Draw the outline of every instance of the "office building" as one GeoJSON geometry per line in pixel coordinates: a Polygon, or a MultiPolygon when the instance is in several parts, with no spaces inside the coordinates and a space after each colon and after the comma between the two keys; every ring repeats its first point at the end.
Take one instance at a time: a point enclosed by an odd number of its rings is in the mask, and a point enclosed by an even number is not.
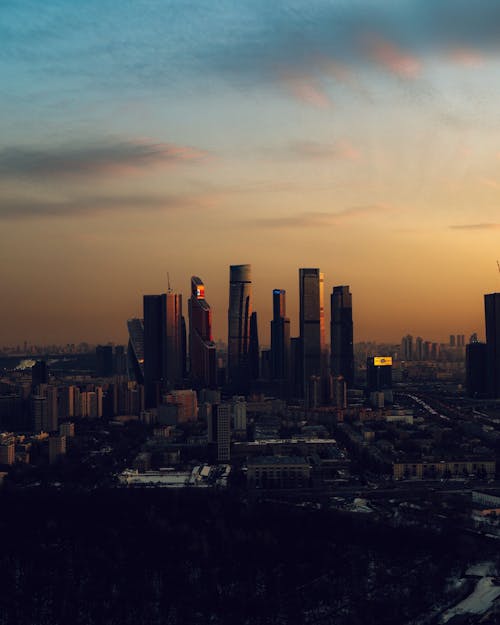
{"type": "Polygon", "coordinates": [[[129,340],[127,350],[127,366],[129,378],[134,379],[139,384],[144,384],[144,329],[143,320],[138,318],[132,318],[127,321],[127,325],[129,336],[129,340]]]}
{"type": "Polygon", "coordinates": [[[31,369],[32,377],[32,389],[36,389],[40,384],[48,384],[49,374],[47,364],[45,360],[40,360],[35,363],[31,369]]]}
{"type": "Polygon", "coordinates": [[[257,380],[260,376],[260,351],[258,331],[257,313],[255,311],[251,313],[250,322],[250,328],[249,347],[248,354],[249,374],[250,380],[257,380]]]}
{"type": "Polygon", "coordinates": [[[226,462],[230,460],[231,424],[231,403],[212,404],[212,409],[208,414],[208,442],[216,444],[217,456],[217,461],[222,462],[226,462]]]}
{"type": "Polygon", "coordinates": [[[271,322],[271,376],[273,380],[288,380],[290,373],[290,321],[286,314],[286,291],[274,288],[273,293],[273,318],[271,322]]]}
{"type": "Polygon", "coordinates": [[[367,378],[367,392],[370,397],[374,394],[373,396],[379,398],[381,393],[383,393],[385,403],[392,403],[393,399],[392,394],[392,357],[386,356],[368,357],[366,366],[367,378]]]}
{"type": "Polygon", "coordinates": [[[321,377],[323,373],[323,358],[325,347],[324,309],[324,275],[316,268],[300,268],[299,273],[300,337],[301,341],[302,389],[301,389],[307,405],[309,384],[311,377],[321,377]]]}
{"type": "Polygon", "coordinates": [[[334,377],[342,376],[349,389],[354,385],[354,360],[353,337],[352,296],[349,290],[349,286],[334,286],[331,298],[331,372],[334,377]]]}
{"type": "Polygon", "coordinates": [[[493,293],[484,295],[486,335],[486,349],[487,371],[487,388],[488,396],[492,398],[500,398],[500,293],[493,293]]]}
{"type": "Polygon", "coordinates": [[[96,373],[97,377],[110,377],[113,375],[114,369],[113,348],[112,345],[98,345],[95,352],[96,358],[96,373]]]}
{"type": "Polygon", "coordinates": [[[251,265],[230,265],[229,303],[228,312],[228,361],[227,366],[229,382],[236,387],[245,385],[248,378],[248,356],[250,336],[250,319],[252,312],[252,296],[251,265]]]}
{"type": "Polygon", "coordinates": [[[413,335],[407,335],[401,339],[401,360],[406,361],[413,361],[413,335]]]}
{"type": "Polygon", "coordinates": [[[466,347],[466,388],[468,396],[477,398],[486,397],[487,393],[487,383],[488,379],[487,370],[487,344],[477,341],[477,336],[475,340],[470,342],[466,347]]]}
{"type": "Polygon", "coordinates": [[[191,296],[188,303],[189,313],[189,349],[190,375],[194,388],[215,388],[217,384],[217,372],[216,347],[213,341],[212,328],[212,312],[205,298],[205,286],[199,277],[191,276],[191,296]]]}
{"type": "Polygon", "coordinates": [[[144,376],[146,408],[157,407],[162,391],[169,390],[182,382],[183,378],[185,357],[183,353],[182,322],[182,295],[169,291],[166,295],[144,295],[144,376]]]}

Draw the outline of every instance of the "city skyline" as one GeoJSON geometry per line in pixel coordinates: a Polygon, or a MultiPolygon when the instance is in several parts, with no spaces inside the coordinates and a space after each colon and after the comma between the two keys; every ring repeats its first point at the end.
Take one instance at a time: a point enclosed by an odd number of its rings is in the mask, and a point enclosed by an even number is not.
{"type": "Polygon", "coordinates": [[[496,137],[499,51],[495,26],[500,20],[500,7],[486,1],[445,0],[434,6],[414,0],[396,4],[316,0],[277,4],[216,2],[187,5],[159,2],[104,3],[91,0],[80,8],[62,0],[44,3],[6,3],[2,6],[0,71],[5,86],[0,105],[0,224],[3,309],[0,344],[127,340],[124,319],[139,315],[142,293],[165,291],[167,269],[187,300],[189,276],[201,274],[209,289],[216,339],[225,337],[225,271],[234,262],[251,262],[254,274],[254,303],[265,344],[271,312],[269,293],[276,288],[287,290],[292,335],[297,334],[298,305],[294,277],[298,267],[321,267],[326,276],[325,288],[348,283],[356,294],[355,326],[358,339],[397,340],[408,331],[441,341],[450,331],[484,334],[481,295],[499,290],[498,208],[500,147],[496,137]]]}

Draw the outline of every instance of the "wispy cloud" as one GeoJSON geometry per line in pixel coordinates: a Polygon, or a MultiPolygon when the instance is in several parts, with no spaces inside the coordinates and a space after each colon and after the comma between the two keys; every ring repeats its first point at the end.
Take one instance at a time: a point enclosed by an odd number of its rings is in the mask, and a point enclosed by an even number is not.
{"type": "Polygon", "coordinates": [[[327,212],[304,212],[293,215],[281,217],[258,219],[252,221],[253,225],[261,227],[280,228],[324,227],[351,221],[355,222],[359,218],[367,218],[395,212],[394,207],[386,204],[367,205],[350,207],[333,213],[327,212]]]}
{"type": "Polygon", "coordinates": [[[371,59],[386,70],[402,78],[411,79],[418,77],[421,72],[421,63],[417,57],[392,43],[377,36],[371,36],[365,39],[366,48],[371,59]]]}
{"type": "Polygon", "coordinates": [[[325,143],[309,140],[291,142],[283,151],[302,158],[321,159],[358,160],[360,157],[360,151],[356,148],[348,141],[342,140],[332,143],[325,143]]]}
{"type": "Polygon", "coordinates": [[[333,104],[328,94],[318,79],[312,75],[286,73],[280,77],[280,81],[283,87],[297,100],[302,103],[321,109],[325,109],[330,108],[333,104]]]}
{"type": "Polygon", "coordinates": [[[128,141],[102,140],[91,143],[67,144],[59,146],[42,147],[24,146],[8,146],[0,149],[0,177],[27,177],[38,178],[68,176],[87,176],[116,175],[128,172],[143,171],[147,168],[162,166],[167,167],[189,162],[197,162],[207,157],[207,152],[190,147],[174,144],[155,142],[148,140],[134,140],[128,141]]]}
{"type": "Polygon", "coordinates": [[[500,229],[500,223],[478,223],[475,224],[451,225],[450,228],[456,230],[495,230],[500,229]]]}
{"type": "Polygon", "coordinates": [[[207,208],[213,203],[209,196],[199,195],[180,195],[164,195],[90,196],[79,196],[63,198],[45,199],[34,197],[0,197],[0,219],[16,220],[23,219],[58,217],[72,218],[99,214],[105,212],[131,213],[145,211],[171,211],[196,208],[207,208]]]}

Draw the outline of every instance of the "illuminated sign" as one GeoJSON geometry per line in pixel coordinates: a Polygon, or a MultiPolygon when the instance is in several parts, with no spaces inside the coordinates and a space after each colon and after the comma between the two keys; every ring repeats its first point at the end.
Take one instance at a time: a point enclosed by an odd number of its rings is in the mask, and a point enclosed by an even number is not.
{"type": "Polygon", "coordinates": [[[204,299],[204,285],[198,285],[197,288],[197,299],[204,299]]]}
{"type": "Polygon", "coordinates": [[[392,357],[374,357],[374,366],[391,366],[392,364],[392,357]]]}

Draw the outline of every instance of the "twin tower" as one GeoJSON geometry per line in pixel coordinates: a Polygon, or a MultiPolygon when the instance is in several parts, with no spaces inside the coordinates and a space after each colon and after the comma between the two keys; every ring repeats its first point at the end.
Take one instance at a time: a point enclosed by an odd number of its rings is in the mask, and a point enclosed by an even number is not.
{"type": "MultiPolygon", "coordinates": [[[[352,299],[348,286],[335,286],[331,296],[331,339],[330,362],[325,342],[324,275],[318,268],[300,268],[299,273],[300,336],[295,338],[290,338],[290,321],[286,314],[286,292],[277,288],[273,292],[273,318],[271,322],[271,347],[268,357],[270,379],[275,382],[281,381],[291,396],[309,398],[311,380],[325,380],[330,374],[343,377],[349,387],[354,383],[352,299]]],[[[252,282],[250,265],[232,265],[230,269],[230,279],[228,321],[228,377],[235,387],[245,388],[248,378],[252,376],[252,347],[258,342],[256,316],[252,309],[252,282]]]]}

